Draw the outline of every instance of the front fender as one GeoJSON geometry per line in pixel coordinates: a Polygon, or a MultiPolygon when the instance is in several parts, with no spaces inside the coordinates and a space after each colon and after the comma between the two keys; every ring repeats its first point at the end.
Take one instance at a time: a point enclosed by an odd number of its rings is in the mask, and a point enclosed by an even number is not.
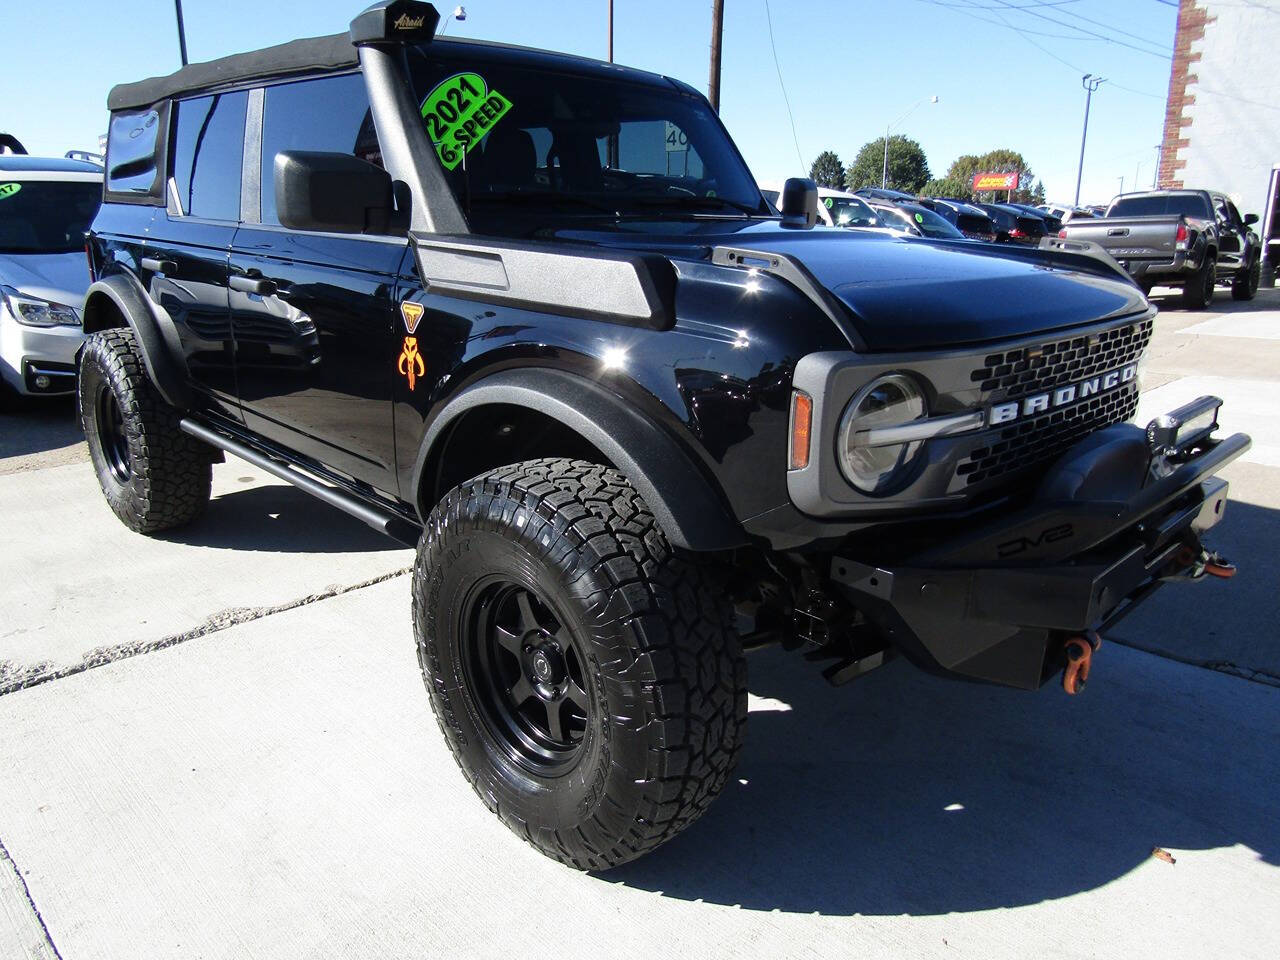
{"type": "Polygon", "coordinates": [[[189,377],[178,332],[171,318],[153,303],[139,281],[131,274],[119,272],[95,281],[86,292],[83,315],[83,330],[87,334],[117,325],[108,304],[112,305],[135,335],[148,374],[166,402],[179,409],[187,409],[191,403],[189,377]]]}
{"type": "Polygon", "coordinates": [[[496,403],[532,409],[557,419],[594,445],[629,479],[644,498],[669,539],[675,546],[698,551],[724,550],[746,544],[747,538],[713,483],[675,438],[605,388],[577,375],[552,368],[527,368],[497,372],[460,391],[433,419],[426,432],[414,466],[414,489],[420,489],[424,468],[447,434],[448,426],[468,410],[496,403]]]}

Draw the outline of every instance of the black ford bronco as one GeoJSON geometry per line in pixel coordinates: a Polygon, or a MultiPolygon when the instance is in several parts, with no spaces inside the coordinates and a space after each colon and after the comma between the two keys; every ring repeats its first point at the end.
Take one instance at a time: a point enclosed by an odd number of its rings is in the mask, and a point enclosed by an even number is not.
{"type": "Polygon", "coordinates": [[[1098,634],[1164,582],[1232,572],[1199,538],[1223,513],[1227,489],[1212,473],[1248,448],[1248,437],[1214,438],[1219,402],[1211,398],[1135,427],[1139,361],[1152,333],[1154,310],[1116,265],[1056,239],[1026,250],[815,228],[816,189],[791,180],[775,214],[705,97],[679,81],[609,64],[517,47],[434,37],[438,16],[430,4],[399,0],[372,5],[343,33],[227,58],[111,90],[105,202],[92,228],[78,396],[93,463],[110,506],[131,529],[147,534],[195,521],[210,496],[211,464],[230,451],[417,548],[411,612],[423,676],[443,734],[475,791],[510,827],[548,855],[583,869],[612,867],[649,851],[696,820],[722,788],[742,745],[747,709],[745,650],[773,642],[809,653],[840,684],[900,653],[929,671],[1034,690],[1061,672],[1070,693],[1085,681],[1098,634]]]}

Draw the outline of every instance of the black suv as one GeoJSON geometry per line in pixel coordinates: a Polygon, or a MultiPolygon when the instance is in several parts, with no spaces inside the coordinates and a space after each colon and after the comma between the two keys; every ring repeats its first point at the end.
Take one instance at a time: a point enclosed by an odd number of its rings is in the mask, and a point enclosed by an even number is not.
{"type": "Polygon", "coordinates": [[[669,78],[566,55],[433,36],[438,14],[429,4],[398,0],[369,7],[344,35],[297,41],[112,89],[104,205],[92,228],[79,387],[84,429],[107,502],[130,529],[149,534],[196,520],[209,498],[211,465],[229,450],[417,548],[411,609],[422,673],[443,734],[476,792],[512,829],[549,855],[581,868],[602,869],[647,853],[697,819],[724,785],[743,742],[747,705],[745,650],[773,641],[814,654],[834,683],[850,680],[900,652],[927,670],[1034,690],[1061,671],[1071,693],[1086,679],[1097,634],[1163,582],[1231,571],[1198,537],[1222,515],[1227,486],[1211,474],[1248,447],[1248,437],[1212,438],[1218,404],[1211,398],[1142,429],[1125,423],[1137,405],[1137,363],[1151,335],[1154,311],[1113,263],[1068,249],[1015,249],[816,228],[813,183],[789,181],[774,215],[713,109],[697,90],[669,78]]]}

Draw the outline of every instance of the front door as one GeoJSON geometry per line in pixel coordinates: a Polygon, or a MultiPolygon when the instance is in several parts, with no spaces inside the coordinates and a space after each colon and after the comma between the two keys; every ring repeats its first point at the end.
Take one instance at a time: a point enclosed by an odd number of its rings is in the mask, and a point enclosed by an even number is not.
{"type": "Polygon", "coordinates": [[[395,283],[409,248],[405,237],[326,234],[284,229],[276,213],[273,173],[276,153],[286,150],[345,151],[375,163],[380,160],[363,81],[359,72],[278,84],[261,90],[260,198],[244,208],[244,222],[235,236],[230,261],[230,306],[241,408],[247,425],[262,436],[392,495],[397,495],[392,404],[396,351],[395,283]]]}

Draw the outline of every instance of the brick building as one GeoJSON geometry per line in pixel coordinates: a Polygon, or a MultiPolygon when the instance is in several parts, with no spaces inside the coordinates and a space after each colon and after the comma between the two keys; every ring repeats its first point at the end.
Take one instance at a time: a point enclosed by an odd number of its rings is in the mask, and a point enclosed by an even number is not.
{"type": "Polygon", "coordinates": [[[1276,97],[1275,54],[1280,48],[1280,0],[1180,0],[1159,170],[1160,186],[1220,189],[1232,196],[1241,212],[1263,215],[1273,166],[1280,163],[1280,98],[1276,97]]]}

